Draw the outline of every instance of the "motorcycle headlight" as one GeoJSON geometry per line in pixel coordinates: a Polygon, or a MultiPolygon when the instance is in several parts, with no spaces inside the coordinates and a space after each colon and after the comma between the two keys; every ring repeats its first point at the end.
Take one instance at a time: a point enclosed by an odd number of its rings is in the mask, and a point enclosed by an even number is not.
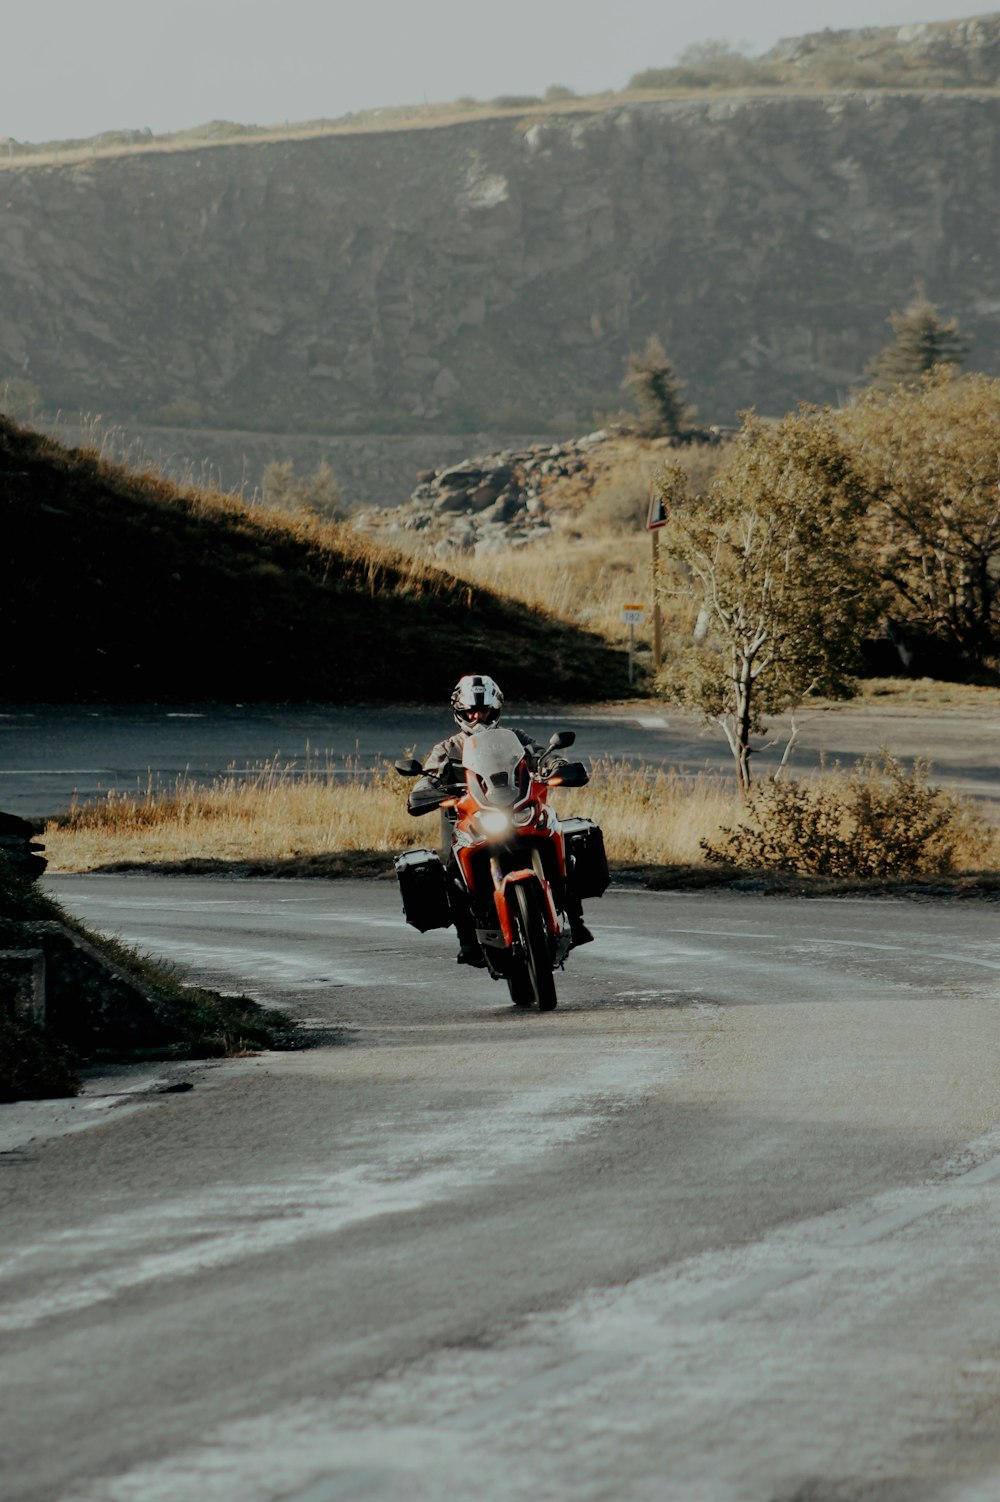
{"type": "Polygon", "coordinates": [[[537,810],[535,803],[529,803],[516,811],[514,815],[514,821],[516,825],[523,826],[531,823],[536,818],[537,810]]]}
{"type": "Polygon", "coordinates": [[[481,811],[476,818],[482,832],[489,835],[498,835],[504,833],[510,826],[510,816],[505,812],[493,809],[481,811]]]}

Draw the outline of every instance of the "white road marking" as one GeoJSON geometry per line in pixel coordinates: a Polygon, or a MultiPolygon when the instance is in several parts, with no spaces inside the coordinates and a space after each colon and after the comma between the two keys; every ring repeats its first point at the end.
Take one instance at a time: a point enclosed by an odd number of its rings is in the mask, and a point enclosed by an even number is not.
{"type": "Polygon", "coordinates": [[[635,721],[641,728],[648,729],[669,729],[669,722],[664,718],[660,716],[636,716],[635,721]]]}

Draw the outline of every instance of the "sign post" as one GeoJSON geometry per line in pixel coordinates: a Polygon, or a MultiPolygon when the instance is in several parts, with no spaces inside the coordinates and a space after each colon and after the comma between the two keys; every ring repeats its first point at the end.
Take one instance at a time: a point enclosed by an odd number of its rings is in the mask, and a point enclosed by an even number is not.
{"type": "Polygon", "coordinates": [[[662,622],[659,598],[659,563],[658,532],[670,519],[663,491],[651,490],[647,519],[647,529],[651,534],[652,556],[653,632],[653,668],[655,674],[662,662],[662,622]]]}
{"type": "Polygon", "coordinates": [[[622,619],[629,627],[628,670],[628,681],[631,686],[633,681],[634,661],[634,640],[635,626],[642,624],[645,618],[645,608],[640,604],[625,604],[622,608],[622,619]]]}

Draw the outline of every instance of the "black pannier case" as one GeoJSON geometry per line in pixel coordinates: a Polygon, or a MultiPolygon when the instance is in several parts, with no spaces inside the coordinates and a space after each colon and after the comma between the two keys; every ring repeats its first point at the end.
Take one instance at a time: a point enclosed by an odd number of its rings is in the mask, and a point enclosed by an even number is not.
{"type": "Polygon", "coordinates": [[[602,831],[596,823],[586,818],[572,818],[559,821],[564,838],[569,886],[580,899],[602,896],[609,884],[610,878],[602,831]]]}
{"type": "Polygon", "coordinates": [[[436,852],[422,849],[401,854],[393,860],[400,888],[406,922],[421,932],[449,927],[453,920],[448,900],[447,883],[445,868],[436,852]]]}

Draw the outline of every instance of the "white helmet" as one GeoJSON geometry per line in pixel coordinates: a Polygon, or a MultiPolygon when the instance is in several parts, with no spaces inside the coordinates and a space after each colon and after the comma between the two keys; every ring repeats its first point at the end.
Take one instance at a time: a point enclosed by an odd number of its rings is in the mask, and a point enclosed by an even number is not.
{"type": "Polygon", "coordinates": [[[465,733],[472,733],[475,729],[498,724],[504,700],[502,692],[491,677],[480,675],[466,675],[459,680],[450,699],[456,722],[465,733]]]}

